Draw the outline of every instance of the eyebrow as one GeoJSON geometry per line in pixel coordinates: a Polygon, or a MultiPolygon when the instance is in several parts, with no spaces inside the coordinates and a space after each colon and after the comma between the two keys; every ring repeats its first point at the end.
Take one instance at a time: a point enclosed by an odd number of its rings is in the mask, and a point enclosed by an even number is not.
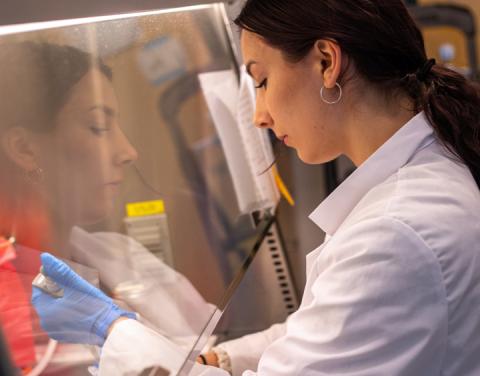
{"type": "Polygon", "coordinates": [[[97,105],[90,107],[88,110],[88,112],[92,111],[97,110],[103,111],[107,116],[114,117],[115,115],[115,110],[108,106],[104,105],[97,105]]]}
{"type": "Polygon", "coordinates": [[[257,62],[255,61],[249,61],[246,65],[246,70],[248,74],[252,77],[253,77],[251,70],[251,66],[255,64],[257,64],[257,62]]]}

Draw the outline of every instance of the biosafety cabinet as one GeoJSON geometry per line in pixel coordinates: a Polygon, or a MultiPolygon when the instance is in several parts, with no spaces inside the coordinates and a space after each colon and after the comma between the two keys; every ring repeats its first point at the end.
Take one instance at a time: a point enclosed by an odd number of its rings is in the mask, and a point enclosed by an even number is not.
{"type": "MultiPolygon", "coordinates": [[[[239,62],[236,33],[229,19],[239,5],[209,1],[112,1],[19,1],[0,5],[0,169],[2,176],[0,215],[0,317],[3,336],[14,367],[32,375],[95,375],[99,348],[82,343],[60,344],[48,337],[38,318],[37,307],[31,306],[32,281],[40,271],[40,254],[46,250],[64,261],[80,276],[103,291],[125,309],[136,312],[140,321],[182,348],[181,362],[165,367],[173,374],[186,374],[198,352],[216,338],[223,340],[258,330],[283,320],[298,307],[298,298],[276,220],[276,210],[280,197],[278,186],[279,177],[269,134],[253,127],[254,92],[252,83],[239,62]]],[[[57,312],[58,323],[69,313],[57,312]]]]}

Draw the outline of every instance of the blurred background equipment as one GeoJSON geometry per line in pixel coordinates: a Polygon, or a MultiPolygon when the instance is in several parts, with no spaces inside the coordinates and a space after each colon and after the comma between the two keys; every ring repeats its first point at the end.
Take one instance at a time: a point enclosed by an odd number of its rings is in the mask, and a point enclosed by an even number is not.
{"type": "MultiPolygon", "coordinates": [[[[450,68],[456,70],[471,79],[477,79],[478,75],[478,65],[476,31],[476,22],[475,17],[471,9],[465,6],[446,4],[435,4],[431,5],[416,5],[409,8],[410,12],[417,21],[424,33],[433,28],[450,28],[463,34],[464,38],[464,47],[466,51],[468,66],[461,66],[456,63],[456,49],[455,44],[447,40],[441,43],[438,49],[437,56],[438,61],[450,68]]],[[[429,39],[427,38],[427,47],[429,39]]]]}

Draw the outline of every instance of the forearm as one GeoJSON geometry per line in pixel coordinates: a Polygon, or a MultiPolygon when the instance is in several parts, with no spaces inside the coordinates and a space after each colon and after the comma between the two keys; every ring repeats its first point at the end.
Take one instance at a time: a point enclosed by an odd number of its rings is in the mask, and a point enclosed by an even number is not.
{"type": "Polygon", "coordinates": [[[214,351],[210,351],[208,352],[198,356],[197,358],[197,362],[201,364],[208,365],[216,367],[219,367],[218,357],[216,353],[214,351]]]}
{"type": "Polygon", "coordinates": [[[260,359],[266,348],[285,333],[285,323],[280,324],[276,324],[263,331],[244,336],[237,339],[221,343],[218,346],[228,353],[232,367],[232,375],[237,376],[242,375],[245,370],[256,370],[260,359]]]}
{"type": "Polygon", "coordinates": [[[233,340],[221,343],[210,351],[204,354],[205,362],[201,356],[196,359],[198,363],[222,368],[228,371],[234,376],[239,376],[246,370],[256,369],[259,360],[265,349],[274,341],[285,333],[285,323],[274,325],[268,329],[257,333],[252,334],[233,340]]]}
{"type": "Polygon", "coordinates": [[[166,369],[173,374],[177,374],[188,355],[188,351],[170,341],[166,338],[152,330],[146,327],[136,320],[123,320],[119,319],[110,327],[111,331],[103,346],[99,365],[100,371],[100,375],[115,375],[136,374],[140,374],[142,370],[154,366],[160,366],[166,369]]]}

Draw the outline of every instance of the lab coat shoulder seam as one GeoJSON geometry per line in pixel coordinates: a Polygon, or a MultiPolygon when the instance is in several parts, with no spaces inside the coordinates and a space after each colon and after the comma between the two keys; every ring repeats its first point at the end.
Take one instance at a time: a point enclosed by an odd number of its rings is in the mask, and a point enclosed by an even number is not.
{"type": "Polygon", "coordinates": [[[392,191],[384,208],[384,215],[388,215],[387,214],[390,210],[390,209],[394,202],[397,197],[397,193],[399,185],[400,178],[399,177],[402,171],[402,167],[394,174],[395,176],[395,180],[394,187],[392,191]]]}
{"type": "MultiPolygon", "coordinates": [[[[401,227],[402,227],[415,236],[418,240],[429,252],[437,265],[437,269],[443,282],[443,277],[442,266],[436,254],[421,235],[410,225],[399,218],[392,215],[386,215],[382,217],[396,223],[401,227]]],[[[444,297],[446,306],[448,306],[446,289],[444,284],[442,284],[442,290],[444,297]]]]}
{"type": "Polygon", "coordinates": [[[443,369],[443,363],[446,357],[446,353],[449,335],[449,308],[447,296],[447,292],[446,287],[444,282],[445,280],[443,271],[441,263],[437,256],[437,255],[418,232],[408,224],[392,215],[387,215],[383,218],[387,218],[396,223],[414,235],[420,243],[422,243],[432,256],[433,260],[434,260],[437,267],[438,278],[441,283],[439,287],[441,291],[442,296],[443,300],[443,305],[445,313],[445,339],[443,348],[442,361],[442,365],[440,369],[443,369]]]}

